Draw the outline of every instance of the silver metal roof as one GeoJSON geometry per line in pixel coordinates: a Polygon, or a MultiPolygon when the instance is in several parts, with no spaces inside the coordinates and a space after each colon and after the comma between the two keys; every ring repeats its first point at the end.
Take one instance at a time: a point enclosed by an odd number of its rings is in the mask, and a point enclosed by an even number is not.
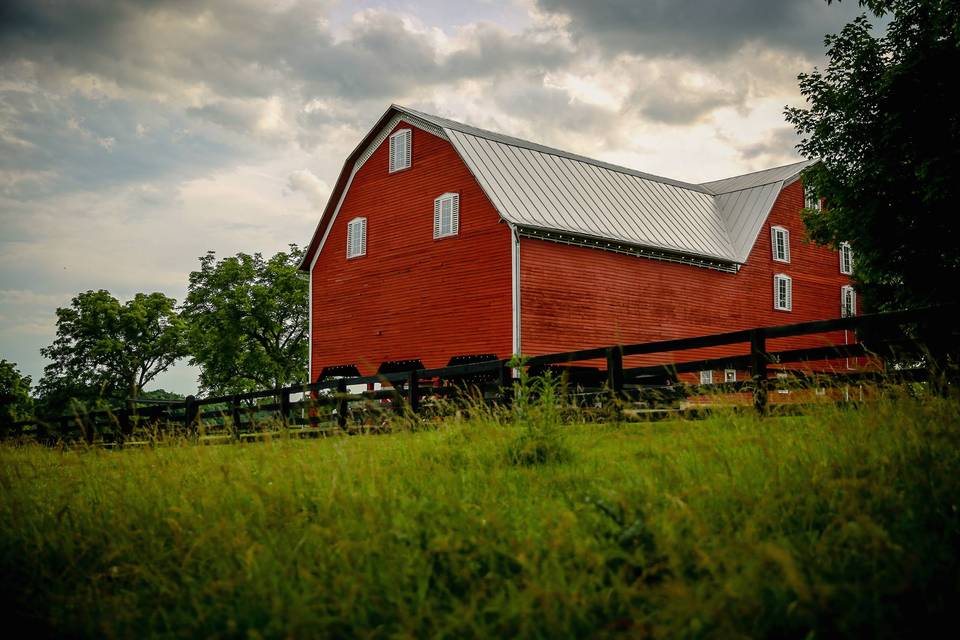
{"type": "Polygon", "coordinates": [[[729,261],[735,261],[734,252],[711,196],[578,160],[503,143],[449,129],[449,138],[504,219],[519,226],[569,232],[576,235],[607,239],[647,247],[729,261]]]}
{"type": "Polygon", "coordinates": [[[349,168],[382,141],[380,134],[392,127],[398,117],[450,140],[502,218],[522,229],[561,233],[594,241],[607,241],[670,254],[708,260],[733,269],[736,263],[744,263],[782,187],[796,178],[812,162],[807,161],[702,184],[694,184],[645,173],[475,127],[393,104],[348,160],[300,268],[304,268],[320,245],[320,235],[334,213],[330,205],[346,187],[349,168]]]}
{"type": "Polygon", "coordinates": [[[796,163],[713,181],[702,183],[698,186],[706,189],[708,193],[721,194],[743,189],[747,189],[779,182],[787,181],[798,176],[801,171],[816,161],[805,160],[796,163]]]}

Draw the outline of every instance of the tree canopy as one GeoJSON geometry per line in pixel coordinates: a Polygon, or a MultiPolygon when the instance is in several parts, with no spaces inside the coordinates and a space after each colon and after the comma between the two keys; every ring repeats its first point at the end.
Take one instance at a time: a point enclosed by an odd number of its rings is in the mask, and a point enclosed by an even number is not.
{"type": "Polygon", "coordinates": [[[131,300],[122,304],[106,290],[90,290],[73,297],[70,307],[57,308],[57,333],[54,343],[40,351],[50,362],[37,388],[49,411],[54,412],[69,409],[71,399],[89,402],[99,398],[116,401],[138,396],[144,386],[185,354],[185,325],[175,309],[176,301],[159,292],[147,294],[139,293],[131,300]]]}
{"type": "Polygon", "coordinates": [[[32,380],[30,376],[25,376],[18,370],[17,365],[4,359],[0,361],[0,434],[5,433],[7,428],[15,422],[28,418],[33,414],[33,400],[30,394],[32,380]]]}
{"type": "Polygon", "coordinates": [[[213,251],[200,258],[200,270],[190,273],[188,293],[181,311],[189,326],[190,363],[200,367],[200,384],[203,391],[215,393],[236,393],[267,387],[276,388],[306,382],[307,330],[307,283],[297,269],[304,251],[293,243],[287,252],[279,252],[266,261],[259,252],[252,255],[242,253],[219,260],[213,251]]]}
{"type": "Polygon", "coordinates": [[[836,247],[843,241],[850,242],[855,257],[854,278],[866,306],[877,310],[956,302],[960,269],[960,241],[956,211],[960,188],[960,111],[952,97],[960,61],[960,4],[954,0],[861,0],[860,4],[889,22],[884,35],[875,35],[866,14],[846,25],[839,34],[826,36],[828,63],[825,69],[799,75],[799,85],[808,107],[786,109],[786,117],[803,139],[798,147],[807,158],[821,160],[804,173],[804,183],[826,202],[824,211],[804,210],[804,219],[812,241],[836,247]]]}

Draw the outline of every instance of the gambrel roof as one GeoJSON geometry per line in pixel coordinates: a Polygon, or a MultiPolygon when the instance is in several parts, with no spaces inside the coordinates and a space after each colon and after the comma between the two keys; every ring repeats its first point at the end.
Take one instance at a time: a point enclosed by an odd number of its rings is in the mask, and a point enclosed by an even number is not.
{"type": "Polygon", "coordinates": [[[300,269],[308,269],[352,177],[400,120],[449,140],[502,218],[522,231],[541,237],[559,236],[600,246],[605,243],[634,249],[638,252],[731,269],[745,262],[760,230],[782,187],[796,179],[810,161],[701,184],[694,184],[653,175],[478,128],[393,104],[346,161],[300,269]]]}

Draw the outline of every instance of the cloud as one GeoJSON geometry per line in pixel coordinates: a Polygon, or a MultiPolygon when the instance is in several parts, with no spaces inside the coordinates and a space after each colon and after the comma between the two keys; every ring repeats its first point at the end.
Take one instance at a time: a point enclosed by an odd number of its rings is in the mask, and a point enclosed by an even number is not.
{"type": "Polygon", "coordinates": [[[323,208],[330,193],[330,188],[327,183],[321,180],[308,169],[300,169],[289,174],[287,181],[287,188],[289,192],[300,192],[304,195],[314,208],[318,210],[323,208]]]}
{"type": "Polygon", "coordinates": [[[656,0],[648,3],[631,0],[596,0],[589,2],[574,0],[536,0],[537,7],[545,13],[562,15],[569,19],[568,28],[577,40],[591,43],[613,52],[626,52],[659,57],[681,57],[703,59],[731,55],[748,44],[800,52],[812,58],[823,54],[823,35],[836,32],[855,15],[862,11],[856,3],[835,3],[830,7],[822,0],[726,0],[656,0]]]}

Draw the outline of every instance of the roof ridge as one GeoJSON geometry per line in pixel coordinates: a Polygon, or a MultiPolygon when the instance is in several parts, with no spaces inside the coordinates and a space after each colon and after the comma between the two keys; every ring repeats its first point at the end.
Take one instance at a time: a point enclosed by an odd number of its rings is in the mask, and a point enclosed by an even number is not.
{"type": "Polygon", "coordinates": [[[449,128],[468,135],[472,135],[503,144],[514,146],[590,164],[629,175],[689,190],[707,195],[714,195],[706,188],[699,184],[670,178],[607,162],[513,136],[484,129],[447,118],[427,113],[397,104],[391,104],[392,107],[413,116],[423,118],[442,128],[449,128]]]}
{"type": "MultiPolygon", "coordinates": [[[[731,176],[714,180],[699,183],[698,185],[712,191],[709,186],[715,184],[768,172],[772,172],[799,165],[806,165],[808,166],[815,161],[805,159],[795,162],[759,170],[731,176]]],[[[785,178],[774,178],[766,182],[756,184],[752,186],[760,186],[780,181],[785,178]]],[[[720,195],[718,192],[714,195],[720,195]]],[[[751,187],[743,187],[746,188],[753,188],[751,187]]]]}

